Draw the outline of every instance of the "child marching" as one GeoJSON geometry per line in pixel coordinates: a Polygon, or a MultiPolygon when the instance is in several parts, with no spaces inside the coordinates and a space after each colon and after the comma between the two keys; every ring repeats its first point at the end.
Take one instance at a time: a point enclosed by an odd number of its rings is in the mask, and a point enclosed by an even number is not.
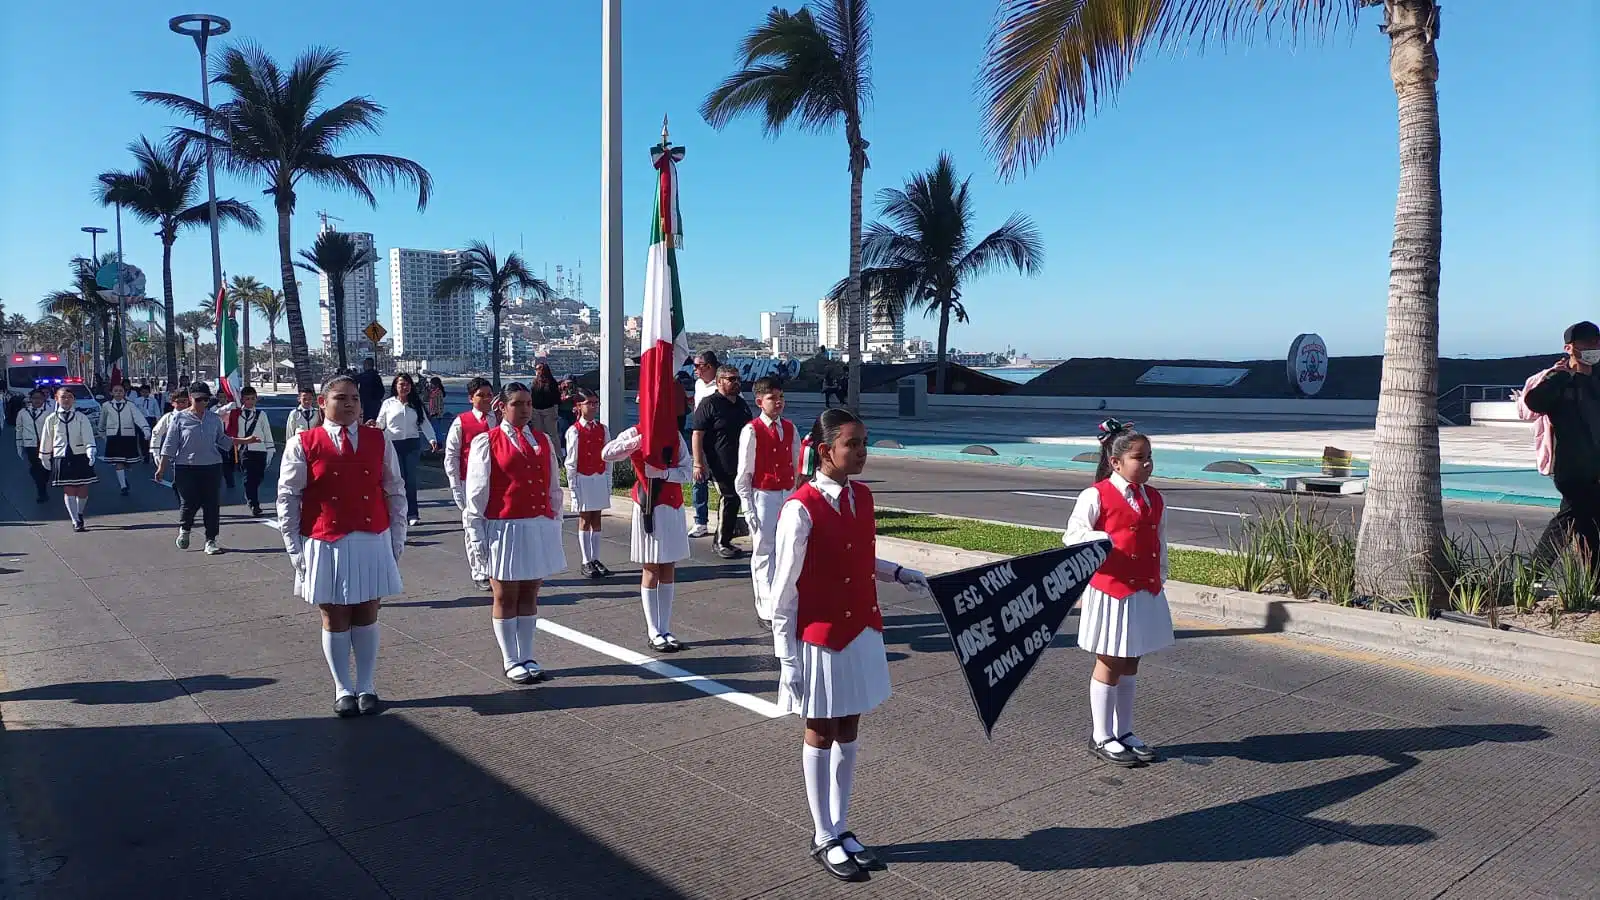
{"type": "Polygon", "coordinates": [[[323,421],[322,413],[317,403],[317,392],[307,387],[298,393],[298,406],[288,414],[285,427],[285,441],[286,445],[294,440],[299,432],[320,426],[323,421]]]}
{"type": "Polygon", "coordinates": [[[321,610],[322,646],[336,686],[335,714],[343,717],[378,713],[380,701],[374,686],[379,640],[378,615],[381,598],[403,591],[398,562],[404,547],[406,531],[406,494],[397,454],[381,429],[360,425],[361,400],[355,379],[340,375],[325,383],[322,398],[323,424],[300,433],[286,445],[281,463],[277,494],[279,526],[295,570],[295,593],[321,610]],[[353,682],[349,671],[352,652],[356,661],[353,682]]]}
{"type": "Polygon", "coordinates": [[[39,438],[51,410],[46,406],[44,390],[35,388],[30,391],[26,406],[18,410],[13,423],[18,454],[28,468],[30,476],[35,486],[36,502],[42,504],[48,501],[47,490],[51,475],[41,459],[39,438]]]}
{"type": "Polygon", "coordinates": [[[129,496],[127,468],[143,461],[142,443],[149,433],[149,421],[138,405],[127,399],[125,386],[118,384],[111,388],[112,400],[100,409],[100,433],[105,438],[105,450],[102,460],[114,464],[121,495],[129,496]]]}
{"type": "Polygon", "coordinates": [[[256,389],[246,385],[240,392],[242,408],[239,412],[238,427],[238,436],[242,466],[244,470],[244,493],[252,516],[260,518],[263,514],[259,498],[259,491],[266,470],[276,450],[271,426],[265,415],[256,408],[258,400],[256,389]]]}
{"type": "Polygon", "coordinates": [[[572,494],[572,510],[578,514],[578,541],[583,561],[581,572],[588,578],[595,579],[611,576],[611,572],[598,558],[603,515],[609,508],[611,496],[611,466],[603,457],[603,451],[608,440],[607,427],[597,419],[599,408],[598,395],[578,388],[574,395],[574,409],[579,419],[566,432],[566,460],[567,482],[572,494]]]}
{"type": "Polygon", "coordinates": [[[752,390],[761,413],[740,432],[737,476],[734,481],[750,528],[752,542],[751,569],[757,615],[763,627],[771,629],[774,599],[771,593],[773,551],[779,515],[786,500],[800,484],[797,475],[802,442],[793,423],[783,417],[785,402],[783,389],[776,379],[765,377],[755,382],[752,390]]]}
{"type": "Polygon", "coordinates": [[[542,431],[528,427],[533,415],[532,394],[520,385],[511,385],[504,394],[505,421],[473,438],[468,453],[464,521],[477,556],[485,562],[493,594],[492,621],[506,677],[520,685],[543,680],[544,674],[536,660],[537,602],[543,580],[566,569],[561,529],[562,502],[558,456],[554,442],[542,431]]]}
{"type": "Polygon", "coordinates": [[[1153,471],[1153,453],[1150,439],[1113,419],[1100,424],[1101,459],[1095,484],[1080,493],[1062,538],[1066,546],[1108,538],[1113,544],[1108,556],[1083,592],[1077,645],[1097,656],[1089,692],[1093,732],[1090,751],[1105,761],[1121,767],[1139,766],[1157,759],[1155,750],[1133,734],[1135,678],[1140,657],[1174,643],[1172,620],[1163,587],[1168,571],[1163,497],[1147,483],[1153,471]]]}
{"type": "MultiPolygon", "coordinates": [[[[490,382],[482,377],[475,377],[468,383],[467,392],[471,408],[460,415],[452,422],[445,441],[444,465],[453,498],[459,510],[465,513],[468,457],[474,439],[495,427],[500,418],[496,408],[502,405],[490,382]]],[[[485,561],[478,555],[479,545],[474,542],[472,532],[463,519],[467,558],[471,578],[479,590],[492,590],[485,561]]]]}
{"type": "Polygon", "coordinates": [[[631,493],[635,506],[632,519],[630,559],[641,566],[641,599],[650,648],[658,652],[678,652],[687,648],[671,631],[672,608],[675,597],[675,564],[690,556],[689,539],[683,512],[683,485],[693,480],[693,467],[688,445],[679,437],[676,464],[670,469],[660,469],[646,462],[642,451],[643,437],[637,427],[629,427],[602,448],[602,459],[608,463],[629,460],[634,470],[634,483],[631,493]]]}
{"type": "Polygon", "coordinates": [[[52,472],[52,485],[62,487],[65,505],[76,532],[86,531],[84,516],[89,486],[99,481],[93,469],[98,453],[95,431],[87,416],[76,411],[76,397],[69,387],[58,387],[55,398],[56,408],[44,421],[38,444],[40,461],[52,472]]]}
{"type": "Polygon", "coordinates": [[[828,409],[813,426],[810,445],[815,456],[815,477],[795,491],[778,513],[772,579],[774,652],[780,664],[778,705],[805,718],[803,773],[814,830],[811,856],[831,875],[844,881],[864,881],[885,865],[849,830],[847,819],[857,754],[860,716],[889,699],[890,684],[875,582],[893,582],[924,592],[929,584],[920,572],[876,558],[874,505],[871,489],[851,479],[862,472],[868,452],[865,423],[845,409],[828,409]]]}

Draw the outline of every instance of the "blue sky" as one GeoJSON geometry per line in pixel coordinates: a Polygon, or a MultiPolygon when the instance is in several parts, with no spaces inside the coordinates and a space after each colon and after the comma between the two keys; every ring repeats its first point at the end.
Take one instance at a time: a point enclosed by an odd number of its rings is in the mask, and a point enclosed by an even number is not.
{"type": "MultiPolygon", "coordinates": [[[[1335,355],[1381,352],[1396,179],[1395,102],[1375,10],[1354,30],[1313,48],[1272,45],[1145,61],[1118,100],[1024,179],[1000,184],[980,144],[973,82],[993,4],[976,0],[875,0],[875,96],[865,128],[872,145],[866,195],[894,185],[947,149],[972,180],[981,229],[995,228],[1012,209],[1032,215],[1047,241],[1041,277],[989,276],[965,292],[974,323],[953,330],[955,346],[1049,355],[1278,357],[1301,330],[1323,334],[1335,355]]],[[[405,193],[383,192],[376,211],[351,197],[305,188],[294,221],[296,247],[309,246],[321,208],[374,235],[380,247],[450,247],[476,237],[524,252],[537,270],[582,261],[588,300],[599,294],[600,0],[531,3],[481,0],[468,8],[404,0],[376,4],[278,0],[207,5],[284,61],[313,43],[346,49],[350,64],[335,82],[337,99],[365,93],[389,108],[383,133],[347,148],[409,155],[434,173],[437,197],[424,214],[405,193]]],[[[1447,5],[1440,49],[1445,229],[1441,304],[1444,354],[1497,355],[1555,350],[1563,326],[1600,313],[1600,111],[1596,4],[1562,0],[1533,18],[1487,3],[1447,5]]],[[[732,68],[738,38],[772,6],[771,0],[628,1],[624,10],[627,308],[639,309],[651,198],[648,150],[668,113],[675,142],[685,144],[683,285],[690,328],[754,334],[759,311],[796,305],[806,315],[847,264],[848,179],[842,135],[790,133],[768,141],[752,120],[714,132],[695,113],[702,96],[732,68]]],[[[165,28],[176,7],[137,0],[92,0],[68,4],[7,4],[0,18],[0,293],[10,310],[34,314],[36,298],[65,284],[67,259],[89,249],[80,225],[113,223],[89,198],[96,173],[129,165],[125,143],[174,124],[167,113],[135,102],[134,88],[199,94],[195,48],[165,28]]],[[[277,280],[277,253],[260,184],[222,176],[218,192],[255,201],[270,227],[262,233],[223,232],[224,268],[277,280]]],[[[210,289],[208,239],[199,231],[179,238],[173,267],[178,309],[195,308],[210,289]]],[[[158,281],[160,246],[148,228],[125,222],[125,255],[158,281]]],[[[907,334],[935,335],[932,320],[913,319],[907,334]]]]}

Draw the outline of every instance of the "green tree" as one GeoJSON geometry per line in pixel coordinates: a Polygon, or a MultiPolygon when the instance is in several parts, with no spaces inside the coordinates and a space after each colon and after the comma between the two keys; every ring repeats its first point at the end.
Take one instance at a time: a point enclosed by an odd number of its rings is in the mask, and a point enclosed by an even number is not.
{"type": "Polygon", "coordinates": [[[500,336],[502,312],[514,289],[539,301],[551,300],[554,294],[546,282],[532,275],[519,253],[513,251],[501,263],[491,247],[482,241],[473,240],[461,254],[459,270],[441,280],[435,287],[436,299],[445,299],[459,291],[485,294],[491,315],[491,354],[492,380],[496,390],[500,390],[500,371],[501,353],[500,336]]]}
{"type": "Polygon", "coordinates": [[[1437,409],[1440,252],[1442,231],[1439,116],[1437,102],[1439,7],[1435,0],[1100,0],[1001,0],[980,81],[987,96],[984,135],[1004,174],[1013,174],[1039,161],[1059,138],[1082,127],[1089,113],[1111,102],[1135,63],[1152,51],[1182,52],[1204,44],[1246,39],[1264,29],[1282,35],[1323,37],[1353,26],[1362,7],[1383,6],[1383,30],[1390,42],[1389,69],[1398,102],[1399,185],[1393,237],[1385,348],[1373,455],[1357,546],[1357,581],[1364,594],[1398,596],[1423,585],[1436,603],[1443,599],[1444,538],[1437,409]]]}
{"type": "MultiPolygon", "coordinates": [[[[969,179],[959,179],[948,153],[942,153],[928,171],[915,173],[902,189],[883,189],[879,194],[881,220],[869,226],[863,238],[863,286],[873,314],[892,321],[902,318],[907,310],[921,309],[939,318],[935,393],[945,393],[947,381],[949,328],[952,316],[961,323],[969,320],[962,298],[964,285],[980,275],[999,269],[1010,269],[1025,275],[1036,275],[1042,267],[1044,250],[1039,232],[1027,215],[1014,212],[999,228],[974,243],[975,215],[969,192],[969,179]]],[[[847,283],[842,279],[828,294],[830,305],[836,306],[846,297],[847,283]]]]}
{"type": "Polygon", "coordinates": [[[214,317],[209,311],[203,309],[179,313],[175,320],[176,333],[189,335],[193,350],[188,359],[188,369],[191,381],[199,379],[200,359],[199,351],[201,331],[210,328],[215,324],[214,317]]]}
{"type": "Polygon", "coordinates": [[[866,0],[820,0],[793,13],[774,6],[763,23],[747,34],[739,47],[740,67],[705,98],[699,111],[708,123],[718,130],[743,113],[757,114],[769,136],[776,137],[791,121],[804,130],[824,132],[843,124],[847,146],[850,177],[849,258],[845,312],[849,367],[849,403],[853,409],[859,403],[863,310],[860,283],[862,264],[862,213],[864,170],[869,166],[867,141],[862,134],[862,107],[871,99],[871,17],[866,0]]]}
{"type": "Polygon", "coordinates": [[[274,391],[278,385],[278,374],[276,354],[277,345],[276,330],[278,324],[282,319],[284,311],[284,302],[283,293],[264,286],[261,294],[256,299],[256,304],[269,329],[270,372],[274,391]]]}
{"type": "Polygon", "coordinates": [[[311,249],[299,251],[304,262],[295,262],[296,266],[304,270],[321,274],[328,279],[331,305],[330,314],[334,332],[339,371],[348,369],[348,350],[349,346],[345,304],[345,283],[348,276],[376,261],[376,255],[372,250],[359,247],[349,235],[331,230],[325,230],[319,233],[311,249]]]}
{"type": "MultiPolygon", "coordinates": [[[[210,225],[210,215],[201,180],[205,160],[200,148],[179,135],[172,140],[156,146],[144,137],[128,146],[136,162],[135,168],[125,171],[107,171],[98,176],[95,195],[99,202],[107,206],[119,204],[139,221],[157,225],[162,247],[162,270],[164,330],[170,335],[175,328],[172,280],[172,247],[181,231],[210,225]]],[[[231,198],[218,198],[217,215],[222,223],[239,225],[251,231],[260,231],[261,217],[247,203],[231,198]]],[[[175,383],[178,375],[176,350],[168,343],[166,364],[169,383],[175,383]]]]}
{"type": "Polygon", "coordinates": [[[265,180],[278,217],[277,237],[291,355],[299,388],[314,388],[299,291],[295,278],[291,226],[299,184],[304,180],[335,190],[347,191],[376,206],[372,184],[411,184],[418,190],[418,210],[425,208],[432,190],[432,176],[418,163],[401,157],[366,153],[338,155],[338,145],[348,138],[377,132],[386,110],[369,97],[353,97],[330,106],[326,105],[333,75],[344,65],[345,53],[318,47],[304,52],[286,72],[263,49],[249,44],[225,49],[214,67],[216,83],[226,88],[230,96],[212,108],[185,96],[159,92],[134,92],[142,100],[163,106],[209,127],[215,136],[187,127],[177,131],[192,140],[211,145],[224,168],[242,175],[255,175],[265,180]]]}
{"type": "Polygon", "coordinates": [[[241,275],[230,278],[228,288],[228,296],[237,298],[238,311],[242,321],[241,350],[242,385],[249,385],[251,376],[250,339],[250,326],[251,310],[254,305],[258,308],[259,300],[263,293],[271,289],[253,276],[241,275]]]}

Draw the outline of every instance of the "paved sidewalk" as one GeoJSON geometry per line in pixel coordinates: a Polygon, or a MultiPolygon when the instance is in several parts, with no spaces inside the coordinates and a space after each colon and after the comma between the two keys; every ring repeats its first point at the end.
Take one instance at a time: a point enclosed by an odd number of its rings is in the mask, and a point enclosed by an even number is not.
{"type": "Polygon", "coordinates": [[[833,883],[804,854],[810,827],[800,778],[798,722],[762,714],[776,680],[768,639],[757,630],[742,564],[701,558],[683,571],[674,630],[694,647],[665,661],[742,695],[743,707],[630,662],[643,649],[635,570],[624,562],[626,534],[612,521],[604,555],[619,576],[599,586],[565,577],[548,586],[541,613],[574,641],[541,633],[538,656],[555,680],[523,689],[501,678],[485,597],[467,584],[454,509],[433,489],[402,565],[408,592],[386,604],[378,686],[390,708],[380,717],[336,720],[313,613],[288,595],[289,567],[275,531],[226,509],[223,556],[173,550],[173,498],[138,475],[132,498],[118,498],[108,469],[92,494],[88,534],[72,534],[58,500],[37,508],[15,457],[0,459],[0,828],[0,896],[27,898],[709,898],[1380,898],[1590,898],[1600,873],[1600,699],[1400,665],[1289,638],[1183,625],[1177,647],[1148,659],[1140,675],[1139,729],[1169,760],[1138,771],[1106,768],[1084,752],[1088,658],[1067,646],[1046,655],[988,743],[973,712],[936,613],[896,588],[883,588],[895,697],[866,719],[851,823],[892,865],[863,886],[833,883]]]}

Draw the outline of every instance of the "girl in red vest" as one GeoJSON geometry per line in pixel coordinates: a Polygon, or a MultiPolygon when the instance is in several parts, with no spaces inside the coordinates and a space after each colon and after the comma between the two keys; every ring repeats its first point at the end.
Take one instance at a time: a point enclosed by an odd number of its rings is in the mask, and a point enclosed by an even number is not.
{"type": "Polygon", "coordinates": [[[687,648],[671,631],[672,608],[675,595],[675,564],[690,556],[689,539],[683,511],[683,485],[693,480],[693,466],[689,448],[680,435],[676,461],[672,468],[662,469],[646,463],[642,449],[643,438],[637,427],[629,427],[602,448],[602,459],[607,462],[630,460],[635,476],[631,496],[635,504],[630,545],[630,559],[641,566],[641,597],[650,648],[658,652],[677,652],[687,648]],[[649,478],[660,482],[655,500],[652,528],[648,533],[644,528],[643,509],[647,495],[649,478]]]}
{"type": "Polygon", "coordinates": [[[753,393],[761,413],[743,428],[740,435],[738,465],[735,483],[752,535],[751,570],[757,615],[763,627],[771,628],[773,599],[771,591],[773,550],[780,511],[794,489],[801,485],[797,479],[802,439],[793,423],[783,417],[785,402],[783,387],[775,378],[764,377],[754,382],[753,393]]]}
{"type": "Polygon", "coordinates": [[[528,427],[533,415],[532,398],[528,389],[514,383],[504,391],[504,421],[473,439],[468,457],[464,520],[479,557],[485,561],[493,593],[492,619],[507,678],[521,685],[542,680],[544,675],[536,660],[534,647],[537,624],[537,598],[544,579],[566,569],[561,530],[562,496],[556,447],[545,433],[528,427]]]}
{"type": "Polygon", "coordinates": [[[1089,692],[1094,734],[1090,751],[1107,762],[1124,767],[1140,766],[1157,758],[1156,751],[1133,734],[1134,689],[1139,657],[1174,643],[1173,625],[1163,586],[1168,573],[1163,496],[1147,484],[1154,469],[1150,439],[1114,419],[1101,423],[1101,459],[1095,484],[1080,493],[1063,537],[1066,546],[1108,538],[1114,546],[1082,596],[1077,643],[1097,657],[1089,692]]]}
{"type": "Polygon", "coordinates": [[[578,514],[578,540],[583,560],[582,573],[592,579],[608,577],[613,573],[598,559],[603,513],[610,507],[611,491],[610,464],[605,461],[602,454],[608,439],[606,426],[598,420],[599,400],[594,393],[578,388],[572,394],[578,419],[568,430],[566,436],[567,455],[566,459],[567,481],[572,494],[573,511],[578,514]]]}
{"type": "Polygon", "coordinates": [[[403,591],[398,564],[406,537],[406,496],[398,456],[382,429],[359,425],[361,406],[359,389],[353,377],[338,376],[325,383],[321,399],[324,422],[287,440],[280,468],[277,502],[280,529],[295,570],[295,594],[320,608],[323,626],[322,645],[336,685],[335,712],[341,716],[377,713],[380,701],[373,685],[379,644],[378,617],[380,598],[403,591]],[[349,678],[351,652],[355,656],[355,679],[349,678]]]}
{"type": "Polygon", "coordinates": [[[875,582],[884,580],[926,592],[928,583],[921,573],[876,558],[874,505],[871,490],[851,478],[862,472],[867,454],[867,431],[861,420],[843,408],[825,410],[812,429],[810,444],[815,454],[815,477],[795,491],[778,515],[772,588],[774,649],[780,664],[779,705],[805,718],[803,767],[807,798],[814,825],[812,856],[829,874],[846,881],[867,881],[869,870],[884,866],[848,829],[847,816],[857,752],[859,717],[890,697],[890,684],[875,582]]]}
{"type": "MultiPolygon", "coordinates": [[[[478,435],[486,433],[498,423],[497,394],[488,379],[474,377],[466,387],[471,407],[452,422],[445,441],[444,465],[453,498],[459,510],[464,512],[468,455],[473,441],[478,435]]],[[[467,559],[472,580],[479,590],[491,590],[488,571],[484,560],[478,556],[471,532],[464,527],[467,559]]]]}

